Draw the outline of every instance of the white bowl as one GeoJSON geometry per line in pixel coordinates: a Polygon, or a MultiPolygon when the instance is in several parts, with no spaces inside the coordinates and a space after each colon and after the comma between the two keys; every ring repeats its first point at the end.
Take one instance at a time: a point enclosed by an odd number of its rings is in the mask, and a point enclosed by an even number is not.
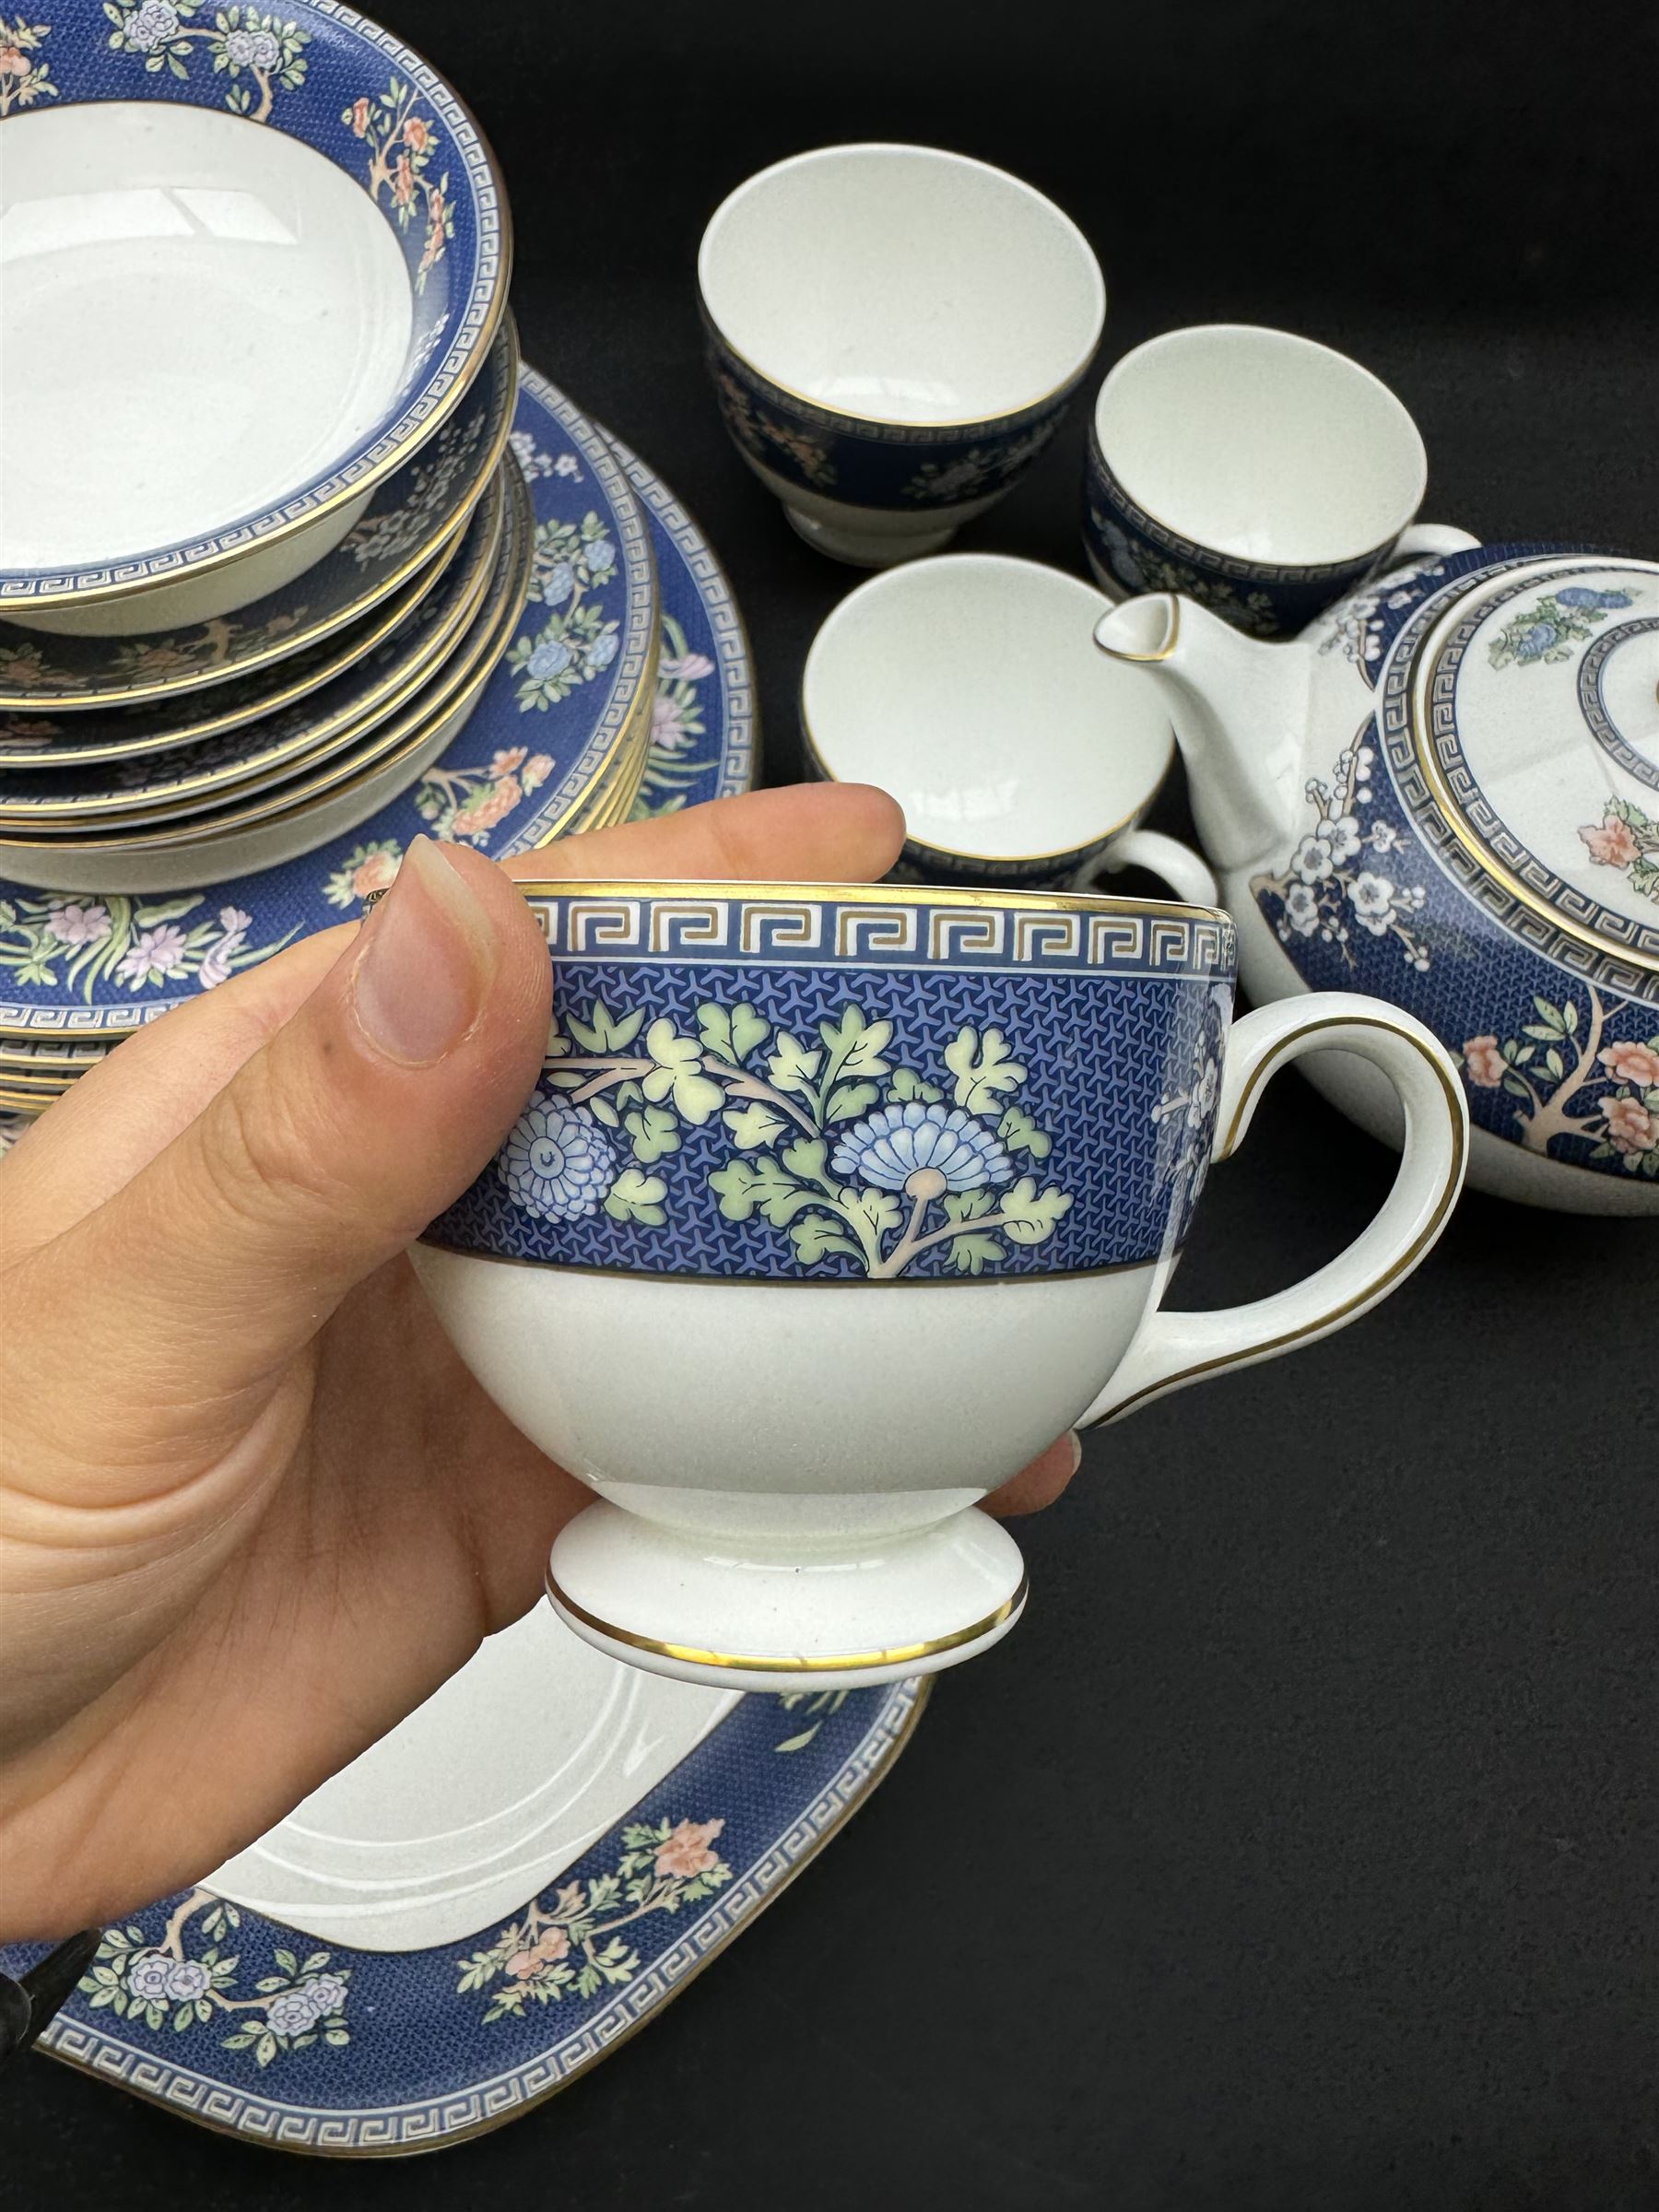
{"type": "Polygon", "coordinates": [[[35,96],[7,116],[0,208],[0,613],[41,628],[144,631],[213,618],[278,587],[340,541],[374,490],[450,413],[485,358],[506,301],[506,233],[500,192],[477,130],[443,81],[393,38],[330,0],[294,0],[280,18],[143,3],[69,14],[27,51],[35,96]]]}

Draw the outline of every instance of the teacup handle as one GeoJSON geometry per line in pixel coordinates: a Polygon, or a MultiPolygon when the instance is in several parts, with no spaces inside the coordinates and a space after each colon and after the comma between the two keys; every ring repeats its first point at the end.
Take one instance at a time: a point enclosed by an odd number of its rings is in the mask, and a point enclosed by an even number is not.
{"type": "MultiPolygon", "coordinates": [[[[1252,1012],[1234,1025],[1228,1038],[1212,1159],[1220,1162],[1238,1148],[1265,1083],[1278,1070],[1308,1053],[1330,1050],[1354,1053],[1373,1063],[1392,1083],[1404,1107],[1406,1130],[1399,1170],[1387,1200],[1361,1234],[1336,1257],[1291,1288],[1254,1301],[1207,1312],[1164,1311],[1155,1301],[1108,1386],[1082,1418],[1084,1423],[1111,1419],[1198,1378],[1276,1356],[1340,1329],[1381,1300],[1419,1264],[1441,1234],[1464,1181],[1468,1146],[1468,1109],[1451,1058],[1425,1025],[1402,1010],[1355,994],[1329,993],[1297,996],[1252,1012]]],[[[1166,1289],[1173,1261],[1166,1263],[1158,1295],[1166,1289]]]]}
{"type": "Polygon", "coordinates": [[[1476,536],[1455,526],[1429,524],[1413,524],[1403,532],[1392,549],[1386,566],[1391,567],[1403,562],[1431,556],[1445,556],[1477,548],[1482,541],[1476,536]]]}
{"type": "Polygon", "coordinates": [[[1073,888],[1083,892],[1095,886],[1102,876],[1116,874],[1125,867],[1138,866],[1161,878],[1182,902],[1204,907],[1218,907],[1221,903],[1220,887],[1206,863],[1192,847],[1173,837],[1154,830],[1134,829],[1114,839],[1102,855],[1080,871],[1073,888]]]}

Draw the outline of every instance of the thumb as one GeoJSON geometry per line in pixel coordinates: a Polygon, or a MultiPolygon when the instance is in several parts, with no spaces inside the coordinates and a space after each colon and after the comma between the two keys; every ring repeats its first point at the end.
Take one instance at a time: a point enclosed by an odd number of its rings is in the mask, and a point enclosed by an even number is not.
{"type": "MultiPolygon", "coordinates": [[[[76,1318],[76,1372],[98,1376],[102,1404],[147,1409],[147,1424],[178,1481],[241,1432],[282,1371],[352,1287],[402,1250],[486,1164],[534,1087],[545,1049],[552,985],[545,942],[515,886],[482,855],[420,838],[411,846],[391,889],[307,998],[186,1128],[116,1194],[26,1264],[27,1295],[76,1318]]],[[[125,1488],[118,1465],[109,1475],[113,1498],[125,1488]]]]}

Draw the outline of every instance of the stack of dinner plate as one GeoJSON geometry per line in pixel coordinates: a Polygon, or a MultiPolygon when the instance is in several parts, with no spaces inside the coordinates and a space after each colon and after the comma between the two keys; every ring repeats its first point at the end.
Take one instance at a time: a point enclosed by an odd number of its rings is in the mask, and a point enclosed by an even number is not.
{"type": "Polygon", "coordinates": [[[646,775],[657,634],[650,536],[600,436],[633,526],[582,461],[524,418],[539,406],[571,447],[573,412],[521,371],[507,299],[510,251],[506,200],[488,146],[453,89],[389,33],[326,0],[299,0],[281,18],[138,0],[33,27],[26,70],[0,115],[0,1111],[32,1111],[65,1088],[126,1029],[166,1009],[169,983],[212,984],[384,887],[408,838],[371,834],[406,801],[428,833],[482,844],[509,813],[517,845],[626,818],[646,775]],[[495,677],[535,729],[474,763],[463,737],[495,677]],[[312,884],[295,874],[309,858],[332,860],[312,884]]]}

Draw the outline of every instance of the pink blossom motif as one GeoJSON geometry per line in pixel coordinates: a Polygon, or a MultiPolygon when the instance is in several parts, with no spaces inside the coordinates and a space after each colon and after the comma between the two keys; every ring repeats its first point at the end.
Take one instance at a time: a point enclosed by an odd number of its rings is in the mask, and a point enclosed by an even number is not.
{"type": "Polygon", "coordinates": [[[142,932],[135,943],[124,954],[115,970],[116,978],[136,991],[152,979],[181,979],[188,973],[182,960],[188,946],[184,932],[173,925],[163,925],[142,932]]]}
{"type": "Polygon", "coordinates": [[[504,1971],[512,1978],[522,1981],[529,1980],[547,1966],[557,1963],[567,1956],[571,1947],[568,1933],[563,1927],[555,1926],[544,1930],[535,1944],[523,1948],[512,1955],[506,1962],[504,1971]]]}
{"type": "Polygon", "coordinates": [[[366,135],[370,124],[371,103],[367,98],[359,97],[354,102],[349,113],[350,125],[355,135],[359,138],[366,135]]]}
{"type": "Polygon", "coordinates": [[[1609,1140],[1619,1152],[1628,1156],[1639,1156],[1659,1146],[1659,1117],[1635,1098],[1616,1098],[1607,1100],[1604,1109],[1609,1140]]]}
{"type": "Polygon", "coordinates": [[[382,851],[371,853],[356,870],[352,877],[352,889],[359,900],[389,888],[398,872],[400,855],[382,851]]]}
{"type": "Polygon", "coordinates": [[[657,1848],[653,1868],[658,1878],[667,1876],[688,1877],[711,1871],[718,1865],[718,1854],[710,1847],[724,1830],[724,1818],[706,1822],[680,1821],[667,1839],[657,1848]]]}
{"type": "Polygon", "coordinates": [[[408,117],[405,124],[403,133],[405,143],[417,156],[428,150],[432,142],[432,130],[424,119],[416,114],[408,117]]]}
{"type": "Polygon", "coordinates": [[[1610,814],[1598,825],[1580,827],[1578,833],[1594,864],[1624,869],[1641,857],[1640,845],[1629,823],[1610,814]]]}
{"type": "Polygon", "coordinates": [[[54,905],[47,916],[45,925],[48,934],[65,945],[76,947],[99,942],[110,934],[111,925],[108,909],[102,905],[69,901],[54,905]]]}
{"type": "Polygon", "coordinates": [[[1659,1053],[1652,1045],[1632,1041],[1616,1043],[1602,1050],[1597,1057],[1615,1080],[1644,1090],[1659,1086],[1659,1053]]]}
{"type": "Polygon", "coordinates": [[[707,656],[698,652],[689,652],[682,655],[665,659],[660,663],[660,674],[664,678],[697,681],[706,677],[713,673],[713,662],[707,656]]]}
{"type": "Polygon", "coordinates": [[[415,188],[414,172],[407,154],[400,154],[395,166],[393,181],[393,197],[397,206],[407,206],[413,202],[415,188]]]}
{"type": "Polygon", "coordinates": [[[506,774],[493,782],[476,789],[456,811],[451,834],[457,839],[481,841],[519,803],[523,795],[523,789],[515,774],[506,774]]]}
{"type": "Polygon", "coordinates": [[[541,753],[532,756],[524,765],[520,777],[522,787],[525,794],[532,793],[547,781],[554,764],[551,755],[541,753]]]}
{"type": "Polygon", "coordinates": [[[23,53],[14,44],[0,46],[0,75],[18,76],[27,74],[29,65],[23,53]]]}
{"type": "Polygon", "coordinates": [[[1463,1049],[1465,1072],[1470,1082],[1479,1088],[1491,1088],[1500,1087],[1509,1067],[1494,1036],[1489,1034],[1466,1040],[1463,1049]]]}
{"type": "Polygon", "coordinates": [[[489,765],[490,776],[500,777],[513,772],[524,763],[528,749],[523,746],[497,750],[489,765]]]}
{"type": "Polygon", "coordinates": [[[223,934],[203,958],[197,975],[198,985],[204,990],[210,990],[228,980],[232,971],[232,960],[242,947],[252,924],[252,915],[228,905],[219,913],[219,925],[223,934]]]}
{"type": "Polygon", "coordinates": [[[673,697],[658,694],[653,704],[650,743],[653,749],[671,755],[686,750],[693,741],[693,734],[686,725],[680,705],[673,697]]]}

